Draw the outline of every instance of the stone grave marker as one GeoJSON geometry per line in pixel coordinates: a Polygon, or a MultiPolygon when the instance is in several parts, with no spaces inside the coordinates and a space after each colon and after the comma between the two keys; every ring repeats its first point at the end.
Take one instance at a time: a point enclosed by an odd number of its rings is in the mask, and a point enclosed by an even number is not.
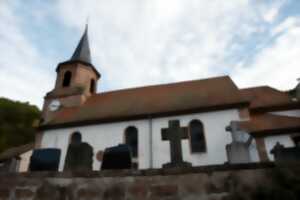
{"type": "Polygon", "coordinates": [[[71,139],[71,142],[68,147],[65,162],[64,170],[75,171],[84,171],[89,170],[90,172],[93,168],[92,169],[93,161],[93,150],[92,146],[85,142],[82,142],[80,133],[75,132],[77,133],[74,133],[71,139]]]}
{"type": "Polygon", "coordinates": [[[163,165],[163,168],[182,167],[191,167],[191,163],[190,163],[183,161],[182,152],[181,140],[183,139],[187,139],[188,137],[188,128],[186,127],[180,127],[180,123],[179,120],[170,120],[169,123],[169,127],[167,128],[162,129],[161,133],[162,137],[162,140],[168,140],[170,143],[170,150],[171,162],[163,165]]]}

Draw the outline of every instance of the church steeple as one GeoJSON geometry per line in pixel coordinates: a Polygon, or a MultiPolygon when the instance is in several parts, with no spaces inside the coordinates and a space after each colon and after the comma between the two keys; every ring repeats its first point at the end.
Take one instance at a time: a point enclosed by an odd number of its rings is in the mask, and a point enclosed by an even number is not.
{"type": "Polygon", "coordinates": [[[87,23],[85,29],[84,33],[81,38],[79,42],[75,51],[70,59],[70,61],[80,61],[91,64],[91,57],[89,44],[88,35],[88,25],[87,23]]]}
{"type": "Polygon", "coordinates": [[[86,25],[85,30],[71,58],[65,62],[59,63],[56,69],[57,75],[55,86],[53,90],[47,93],[44,104],[43,111],[43,117],[46,122],[52,119],[52,116],[58,108],[65,107],[76,107],[82,105],[92,95],[96,94],[97,90],[97,83],[101,76],[101,75],[93,65],[91,62],[91,56],[88,37],[88,25],[86,25]],[[51,106],[57,108],[53,110],[51,106]]]}

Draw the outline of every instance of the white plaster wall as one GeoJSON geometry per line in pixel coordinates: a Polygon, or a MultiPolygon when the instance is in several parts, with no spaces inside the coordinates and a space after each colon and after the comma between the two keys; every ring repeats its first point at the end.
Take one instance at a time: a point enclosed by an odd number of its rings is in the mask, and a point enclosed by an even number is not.
{"type": "Polygon", "coordinates": [[[86,126],[71,128],[51,130],[44,132],[42,142],[41,148],[48,148],[52,147],[61,149],[61,158],[59,168],[60,172],[63,169],[65,158],[70,136],[73,132],[77,131],[81,132],[82,136],[82,141],[87,142],[93,147],[94,153],[93,169],[99,171],[101,164],[96,158],[96,154],[99,150],[103,150],[108,147],[115,146],[119,144],[124,143],[124,130],[129,126],[135,126],[138,130],[138,136],[139,164],[139,168],[149,168],[149,125],[147,120],[139,120],[137,121],[132,121],[106,124],[86,126]]]}
{"type": "Polygon", "coordinates": [[[194,119],[201,120],[204,126],[205,136],[206,140],[207,152],[203,153],[191,153],[190,149],[189,140],[182,140],[183,159],[186,161],[191,162],[193,166],[207,165],[216,164],[222,164],[227,161],[227,158],[225,146],[232,142],[231,133],[225,131],[225,127],[229,125],[231,120],[239,120],[239,115],[237,110],[227,110],[225,111],[211,112],[177,116],[168,117],[153,119],[153,157],[154,155],[153,166],[155,168],[161,168],[163,164],[170,161],[170,150],[169,141],[161,141],[161,129],[168,127],[168,120],[180,119],[180,126],[187,126],[194,119]]]}
{"type": "Polygon", "coordinates": [[[250,158],[251,162],[258,162],[260,161],[257,149],[257,146],[255,140],[253,139],[249,147],[250,154],[250,158]]]}
{"type": "Polygon", "coordinates": [[[275,112],[271,112],[272,114],[279,115],[294,117],[300,117],[300,110],[298,109],[294,110],[290,110],[275,112]]]}
{"type": "Polygon", "coordinates": [[[280,135],[276,136],[271,136],[265,137],[265,143],[268,156],[268,158],[272,161],[274,161],[274,156],[270,152],[276,144],[278,142],[284,146],[285,147],[294,147],[295,145],[290,136],[288,135],[280,135]]]}
{"type": "MultiPolygon", "coordinates": [[[[93,125],[74,128],[69,128],[45,131],[42,140],[41,148],[48,148],[52,147],[61,149],[62,151],[59,170],[63,169],[65,158],[70,136],[75,131],[79,131],[82,135],[82,141],[87,142],[93,146],[95,155],[100,150],[123,143],[124,130],[129,126],[135,126],[138,130],[138,144],[139,156],[138,161],[140,169],[151,168],[161,168],[163,164],[170,161],[170,150],[169,141],[161,141],[161,129],[168,127],[168,121],[174,119],[180,120],[180,126],[188,126],[189,122],[195,119],[201,120],[204,126],[207,148],[207,152],[203,153],[191,153],[190,149],[189,140],[182,140],[183,159],[190,162],[195,166],[215,164],[222,164],[227,161],[227,158],[225,146],[232,142],[231,134],[225,131],[225,127],[229,125],[231,120],[239,120],[239,115],[238,110],[232,110],[184,115],[168,117],[131,121],[93,125]],[[150,130],[152,130],[152,146],[150,146],[151,142],[150,137],[150,130]],[[150,149],[152,148],[153,162],[151,158],[150,149]]],[[[93,170],[99,170],[101,164],[94,155],[93,170]]]]}
{"type": "Polygon", "coordinates": [[[22,172],[27,172],[29,168],[30,161],[30,157],[31,157],[33,151],[31,150],[29,151],[28,151],[20,155],[20,157],[19,170],[17,171],[22,172]]]}

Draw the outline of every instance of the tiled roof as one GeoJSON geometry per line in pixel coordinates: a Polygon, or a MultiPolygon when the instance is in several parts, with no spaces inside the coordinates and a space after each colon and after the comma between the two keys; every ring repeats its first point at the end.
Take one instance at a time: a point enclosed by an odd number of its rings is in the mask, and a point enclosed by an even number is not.
{"type": "Polygon", "coordinates": [[[300,118],[273,114],[259,114],[251,117],[252,118],[248,121],[243,121],[237,122],[240,129],[244,130],[251,134],[255,136],[262,136],[278,134],[292,133],[299,132],[300,130],[300,118]]]}
{"type": "Polygon", "coordinates": [[[16,157],[24,153],[33,149],[34,147],[34,143],[28,143],[30,144],[26,144],[21,146],[15,147],[8,149],[0,154],[0,161],[9,159],[15,157],[16,157]]]}
{"type": "Polygon", "coordinates": [[[61,66],[65,64],[69,64],[80,63],[88,67],[91,67],[98,77],[102,76],[101,75],[97,70],[92,63],[91,56],[90,48],[89,46],[88,31],[88,27],[87,24],[84,33],[81,38],[72,56],[69,60],[58,64],[56,71],[58,72],[61,66]]]}
{"type": "Polygon", "coordinates": [[[282,110],[286,110],[298,107],[300,108],[300,102],[294,101],[292,99],[288,92],[283,92],[267,86],[260,86],[262,87],[258,87],[243,89],[241,90],[241,94],[251,102],[250,106],[250,110],[254,112],[262,112],[271,111],[282,110]]]}
{"type": "Polygon", "coordinates": [[[70,108],[64,108],[57,112],[56,117],[47,124],[43,124],[41,127],[46,127],[50,125],[83,122],[91,121],[95,120],[100,121],[112,121],[123,118],[144,118],[148,116],[152,116],[167,115],[177,113],[190,112],[194,111],[196,112],[229,108],[237,107],[243,104],[244,106],[248,103],[245,98],[241,95],[239,90],[233,82],[228,76],[221,77],[175,83],[128,89],[101,93],[91,96],[82,106],[70,108]]]}

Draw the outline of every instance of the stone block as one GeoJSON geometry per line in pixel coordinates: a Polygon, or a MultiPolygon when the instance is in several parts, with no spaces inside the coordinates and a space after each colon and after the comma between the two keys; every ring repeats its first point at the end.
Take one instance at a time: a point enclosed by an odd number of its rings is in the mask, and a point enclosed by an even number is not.
{"type": "Polygon", "coordinates": [[[177,196],[178,192],[178,186],[176,185],[154,185],[156,186],[151,186],[150,189],[151,193],[151,197],[160,197],[173,196],[177,196]]]}
{"type": "Polygon", "coordinates": [[[125,186],[123,185],[111,185],[113,186],[108,186],[106,190],[105,190],[103,195],[103,199],[108,200],[117,200],[121,199],[120,200],[125,198],[125,186]]]}
{"type": "Polygon", "coordinates": [[[99,191],[93,190],[86,188],[81,188],[83,189],[79,189],[77,193],[77,196],[79,200],[84,200],[88,199],[90,200],[94,199],[98,199],[101,194],[102,191],[100,189],[99,191]]]}
{"type": "Polygon", "coordinates": [[[9,199],[10,191],[7,189],[0,189],[0,200],[8,200],[9,199]]]}
{"type": "Polygon", "coordinates": [[[133,198],[140,199],[145,199],[147,196],[147,186],[142,184],[135,184],[131,186],[130,186],[128,190],[128,191],[131,197],[132,196],[133,198]]]}
{"type": "Polygon", "coordinates": [[[28,189],[16,189],[15,194],[16,200],[31,199],[34,197],[34,192],[32,190],[28,189]]]}

